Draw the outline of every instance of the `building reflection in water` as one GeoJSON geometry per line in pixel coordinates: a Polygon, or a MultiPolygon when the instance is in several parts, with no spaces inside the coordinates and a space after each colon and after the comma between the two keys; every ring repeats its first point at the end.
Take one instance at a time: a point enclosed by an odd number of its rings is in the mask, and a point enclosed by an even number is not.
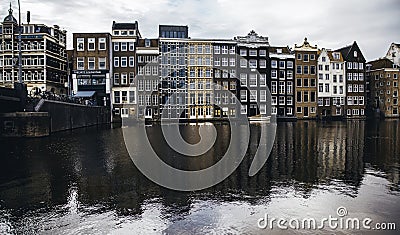
{"type": "MultiPolygon", "coordinates": [[[[275,190],[290,186],[307,199],[315,188],[334,190],[338,193],[356,197],[367,168],[381,172],[381,177],[388,179],[391,183],[389,190],[399,193],[399,184],[400,130],[398,121],[371,122],[355,121],[325,123],[310,121],[300,121],[296,123],[278,123],[277,133],[273,149],[267,163],[255,177],[248,177],[249,169],[258,146],[261,128],[256,125],[251,125],[251,136],[248,153],[236,171],[224,181],[209,189],[198,192],[182,193],[165,189],[156,185],[143,176],[133,164],[125,148],[121,129],[101,129],[91,128],[56,134],[48,138],[0,141],[2,152],[0,168],[0,211],[9,218],[0,216],[0,224],[4,219],[15,226],[30,222],[26,217],[33,216],[27,212],[39,210],[45,213],[55,210],[61,213],[84,213],[94,208],[98,212],[113,210],[119,215],[142,216],[149,201],[155,201],[161,205],[158,213],[164,218],[168,219],[168,215],[184,215],[190,212],[195,200],[223,201],[245,201],[252,204],[260,199],[268,201],[272,194],[280,194],[275,190]]],[[[200,158],[185,158],[173,152],[162,139],[159,126],[148,127],[148,132],[152,137],[151,142],[165,162],[183,169],[195,169],[208,167],[220,160],[230,143],[229,125],[219,123],[216,127],[218,134],[217,142],[211,150],[200,158]]],[[[199,128],[195,125],[183,125],[180,131],[187,141],[192,143],[198,141],[198,136],[194,134],[199,128]]]]}

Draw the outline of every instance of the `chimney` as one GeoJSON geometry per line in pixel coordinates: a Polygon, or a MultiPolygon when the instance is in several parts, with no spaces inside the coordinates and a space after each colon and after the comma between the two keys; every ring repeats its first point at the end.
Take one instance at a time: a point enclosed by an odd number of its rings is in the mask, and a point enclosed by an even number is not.
{"type": "Polygon", "coordinates": [[[30,12],[31,11],[27,11],[27,23],[30,24],[31,17],[30,12]]]}

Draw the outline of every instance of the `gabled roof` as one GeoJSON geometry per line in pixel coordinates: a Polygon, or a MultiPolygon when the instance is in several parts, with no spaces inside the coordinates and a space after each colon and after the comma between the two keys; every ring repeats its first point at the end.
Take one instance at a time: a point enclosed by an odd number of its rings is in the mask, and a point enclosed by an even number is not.
{"type": "Polygon", "coordinates": [[[280,49],[282,54],[291,54],[292,52],[288,46],[284,47],[270,47],[269,50],[270,53],[278,53],[279,48],[280,49]]]}
{"type": "Polygon", "coordinates": [[[114,21],[113,20],[113,24],[112,29],[115,30],[115,29],[118,30],[138,30],[138,22],[136,21],[133,23],[118,23],[114,21]]]}
{"type": "Polygon", "coordinates": [[[149,40],[150,42],[150,47],[157,47],[158,49],[159,41],[160,40],[156,39],[138,39],[137,43],[137,47],[145,47],[145,44],[146,40],[149,40]]]}
{"type": "Polygon", "coordinates": [[[371,65],[371,68],[369,69],[373,70],[385,68],[393,68],[393,62],[390,60],[386,58],[381,58],[367,63],[371,65]]]}
{"type": "Polygon", "coordinates": [[[318,50],[317,46],[311,46],[307,39],[308,38],[305,38],[303,44],[300,46],[299,47],[296,43],[295,46],[294,50],[301,51],[316,51],[318,50]]]}
{"type": "Polygon", "coordinates": [[[341,54],[342,54],[344,58],[348,58],[347,57],[349,54],[351,50],[352,46],[353,45],[349,45],[349,46],[344,47],[336,50],[334,51],[341,52],[341,54]]]}
{"type": "Polygon", "coordinates": [[[352,51],[356,51],[360,53],[358,54],[357,52],[357,57],[360,58],[361,58],[361,60],[365,62],[365,59],[356,41],[354,41],[353,44],[336,50],[334,51],[339,52],[342,54],[344,60],[347,61],[351,58],[354,57],[353,54],[351,54],[352,51]]]}

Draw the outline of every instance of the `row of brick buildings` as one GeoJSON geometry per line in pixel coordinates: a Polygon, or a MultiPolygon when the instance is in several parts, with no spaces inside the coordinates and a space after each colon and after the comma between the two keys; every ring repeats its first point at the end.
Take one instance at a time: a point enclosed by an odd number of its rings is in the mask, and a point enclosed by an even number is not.
{"type": "MultiPolygon", "coordinates": [[[[295,44],[294,48],[271,46],[267,37],[262,37],[252,30],[248,35],[236,37],[232,39],[191,39],[187,26],[159,25],[159,38],[150,39],[144,38],[140,34],[138,22],[126,23],[113,22],[110,33],[73,33],[73,49],[66,51],[66,32],[60,30],[58,26],[51,27],[35,24],[23,24],[22,38],[23,42],[23,78],[31,94],[40,91],[50,91],[60,95],[71,95],[76,98],[89,99],[95,104],[108,106],[112,109],[114,121],[130,117],[144,119],[158,120],[162,117],[186,119],[213,119],[226,118],[242,114],[252,117],[276,115],[280,118],[294,119],[333,118],[363,118],[370,113],[381,114],[387,117],[398,117],[399,44],[392,44],[385,58],[367,63],[356,42],[349,46],[333,50],[311,45],[306,38],[300,45],[295,44]]],[[[18,77],[15,59],[17,55],[18,26],[10,8],[9,14],[2,23],[1,32],[0,65],[3,71],[0,77],[0,85],[11,87],[18,77]]]]}

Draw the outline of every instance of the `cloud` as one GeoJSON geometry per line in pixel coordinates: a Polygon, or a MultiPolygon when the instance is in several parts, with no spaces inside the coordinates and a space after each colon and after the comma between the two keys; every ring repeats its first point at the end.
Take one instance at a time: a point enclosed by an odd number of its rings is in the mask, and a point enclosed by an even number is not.
{"type": "MultiPolygon", "coordinates": [[[[268,36],[272,45],[287,45],[292,46],[296,43],[301,43],[304,37],[308,37],[310,42],[322,47],[335,49],[350,44],[356,39],[367,59],[373,59],[384,56],[390,43],[400,41],[400,32],[398,28],[398,17],[400,13],[400,2],[396,0],[366,1],[360,0],[349,0],[345,1],[329,0],[321,1],[317,0],[303,1],[294,0],[278,1],[252,0],[243,1],[239,0],[153,0],[149,1],[137,0],[126,1],[122,0],[109,1],[99,0],[88,0],[84,1],[70,0],[21,0],[21,9],[25,20],[25,11],[30,10],[32,14],[32,23],[44,23],[48,25],[56,24],[68,31],[69,43],[70,48],[72,32],[110,32],[113,20],[120,22],[133,22],[137,19],[143,37],[158,37],[158,24],[170,24],[189,25],[189,35],[194,38],[232,38],[239,35],[246,35],[252,28],[261,35],[268,36]]],[[[0,0],[4,18],[7,14],[9,1],[0,0]]],[[[12,1],[15,9],[14,14],[17,14],[17,1],[12,1]]]]}

